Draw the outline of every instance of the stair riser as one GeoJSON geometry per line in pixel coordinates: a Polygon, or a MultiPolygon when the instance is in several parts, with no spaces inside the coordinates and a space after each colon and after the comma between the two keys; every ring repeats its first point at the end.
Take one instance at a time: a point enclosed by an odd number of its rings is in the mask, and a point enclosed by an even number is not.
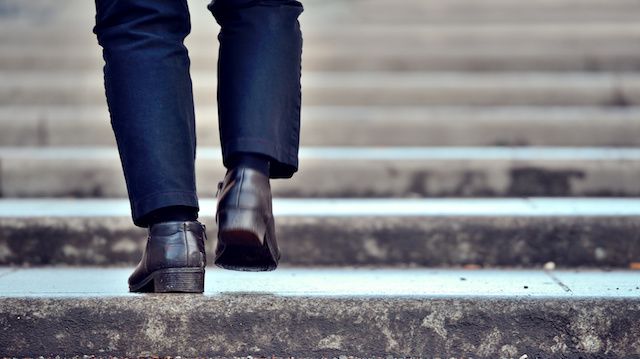
{"type": "MultiPolygon", "coordinates": [[[[486,83],[479,87],[474,87],[470,80],[470,86],[458,85],[450,86],[437,84],[413,87],[400,85],[397,89],[374,84],[371,88],[352,87],[345,83],[325,86],[307,86],[303,88],[303,105],[308,106],[328,105],[351,106],[488,106],[628,106],[640,105],[640,97],[636,96],[637,89],[633,86],[626,88],[611,88],[612,84],[585,84],[581,86],[555,86],[551,84],[528,88],[514,84],[486,83]]],[[[101,85],[86,87],[79,84],[75,89],[53,88],[48,89],[26,88],[0,89],[0,106],[13,105],[90,105],[107,104],[101,85]]],[[[199,87],[194,89],[194,100],[201,105],[215,105],[215,81],[209,87],[199,87]]]]}
{"type": "MultiPolygon", "coordinates": [[[[523,3],[516,1],[484,1],[480,7],[477,2],[467,0],[459,1],[431,1],[427,2],[418,0],[403,1],[402,6],[391,6],[385,1],[308,1],[304,2],[305,10],[301,18],[303,25],[322,25],[322,21],[336,23],[357,24],[363,22],[403,24],[412,23],[423,24],[458,22],[462,24],[491,22],[520,24],[525,23],[539,23],[592,22],[602,21],[621,22],[636,22],[639,9],[638,3],[631,0],[618,0],[614,2],[566,0],[523,3]]],[[[20,14],[20,16],[8,16],[3,20],[9,25],[29,25],[33,21],[41,21],[43,12],[52,16],[47,21],[62,27],[72,25],[83,25],[88,30],[93,23],[94,2],[71,2],[69,6],[63,8],[46,2],[28,3],[13,1],[3,11],[8,15],[20,14]]],[[[189,5],[192,20],[196,28],[215,23],[210,13],[205,7],[206,3],[190,1],[189,5]]]]}
{"type": "MultiPolygon", "coordinates": [[[[324,48],[343,48],[351,45],[357,48],[373,48],[382,44],[391,49],[411,49],[435,46],[440,47],[444,44],[451,46],[460,46],[466,44],[470,46],[514,45],[517,49],[536,48],[541,45],[559,48],[561,44],[566,44],[568,49],[587,46],[591,48],[620,48],[621,44],[632,43],[640,38],[640,25],[636,22],[619,22],[603,20],[588,22],[575,22],[567,21],[552,23],[545,22],[524,24],[511,22],[481,23],[428,23],[412,24],[409,19],[407,24],[397,24],[371,23],[367,24],[317,23],[302,24],[302,35],[305,40],[305,45],[316,50],[324,48]]],[[[99,48],[97,38],[91,31],[93,23],[76,23],[74,24],[50,24],[46,33],[39,32],[32,27],[16,25],[1,27],[0,40],[4,46],[14,46],[22,44],[49,46],[59,44],[63,46],[78,45],[87,45],[88,50],[99,48]]],[[[215,51],[219,42],[216,37],[219,28],[213,25],[213,20],[198,25],[198,29],[185,40],[187,46],[192,45],[200,50],[209,48],[215,51]]]]}
{"type": "MultiPolygon", "coordinates": [[[[631,106],[640,104],[640,77],[632,73],[619,75],[607,74],[570,74],[556,75],[548,73],[514,74],[477,74],[455,73],[438,74],[420,73],[385,73],[361,72],[344,74],[308,72],[302,75],[303,105],[382,106],[528,106],[631,106]]],[[[10,106],[23,105],[102,105],[106,103],[102,81],[98,71],[79,74],[34,72],[5,72],[6,80],[0,84],[0,105],[10,106]]],[[[215,104],[216,77],[213,72],[193,73],[195,99],[199,106],[215,104]]]]}
{"type": "MultiPolygon", "coordinates": [[[[445,267],[471,265],[494,267],[540,267],[551,260],[562,268],[589,267],[628,268],[631,263],[640,262],[640,217],[589,217],[569,216],[523,217],[495,216],[479,217],[457,216],[434,217],[424,216],[402,217],[391,215],[385,217],[325,217],[311,216],[297,217],[277,216],[276,223],[278,240],[283,253],[282,264],[290,266],[336,266],[445,267]]],[[[146,237],[146,230],[132,226],[130,217],[0,218],[0,265],[135,265],[140,257],[146,237]]],[[[211,265],[217,230],[211,213],[201,213],[201,219],[207,226],[210,240],[206,245],[211,265]]]]}
{"type": "MultiPolygon", "coordinates": [[[[632,147],[640,146],[640,108],[624,110],[572,109],[489,109],[485,110],[417,108],[391,109],[382,107],[356,108],[306,107],[302,115],[301,140],[304,146],[624,146],[632,147]]],[[[0,143],[4,146],[26,147],[53,146],[115,146],[115,140],[106,108],[99,107],[92,109],[65,107],[58,109],[16,107],[0,111],[0,143]]],[[[205,146],[218,146],[219,142],[217,115],[215,107],[206,107],[196,111],[198,143],[205,146]]]]}
{"type": "MultiPolygon", "coordinates": [[[[640,160],[618,158],[604,159],[518,159],[514,158],[492,159],[476,159],[472,156],[468,159],[412,159],[399,157],[382,160],[331,158],[320,159],[302,158],[300,171],[289,181],[273,181],[273,194],[279,197],[339,198],[344,197],[479,197],[562,196],[640,196],[640,160]]],[[[115,152],[106,158],[88,156],[70,157],[31,157],[0,158],[2,197],[126,197],[127,193],[120,163],[115,152]]],[[[205,198],[214,195],[217,183],[224,175],[224,169],[219,158],[198,158],[196,165],[198,190],[205,198]]]]}
{"type": "MultiPolygon", "coordinates": [[[[394,9],[387,6],[368,7],[366,10],[355,7],[346,14],[340,14],[333,20],[337,24],[357,25],[362,24],[408,25],[441,24],[459,24],[464,25],[475,24],[479,25],[496,23],[503,24],[555,24],[580,23],[587,27],[592,23],[606,21],[614,23],[627,23],[634,22],[637,18],[635,14],[639,11],[637,5],[629,8],[627,13],[610,7],[597,9],[599,4],[595,6],[582,3],[565,7],[561,5],[556,8],[533,8],[525,9],[518,4],[513,7],[505,6],[501,4],[497,7],[475,5],[472,12],[464,9],[429,9],[429,2],[424,2],[415,6],[402,6],[402,9],[394,9]]],[[[306,23],[316,25],[314,19],[308,18],[306,23]]]]}
{"type": "MultiPolygon", "coordinates": [[[[600,71],[636,71],[640,69],[640,53],[628,49],[610,50],[604,49],[600,51],[580,48],[571,51],[555,48],[522,51],[518,52],[508,47],[487,51],[480,48],[476,51],[449,49],[431,48],[419,54],[414,51],[386,51],[381,53],[370,50],[362,50],[358,52],[330,49],[315,52],[305,51],[303,63],[303,69],[310,71],[491,71],[583,71],[587,72],[600,71]]],[[[86,50],[75,53],[61,52],[55,57],[49,53],[40,55],[37,51],[22,52],[11,49],[0,49],[0,53],[6,54],[0,60],[0,70],[6,71],[41,70],[91,70],[100,71],[103,64],[99,54],[86,50]]],[[[217,61],[214,48],[208,56],[191,53],[191,68],[197,70],[205,70],[214,68],[217,61]]]]}
{"type": "MultiPolygon", "coordinates": [[[[599,79],[592,81],[559,81],[551,80],[528,84],[526,77],[506,81],[487,79],[459,79],[453,82],[437,80],[431,83],[403,83],[403,79],[355,84],[347,79],[343,81],[330,81],[322,83],[307,83],[303,81],[303,105],[380,106],[625,106],[640,105],[640,82],[633,79],[627,83],[620,83],[613,79],[599,79]]],[[[12,87],[4,86],[0,87],[0,106],[17,105],[93,105],[106,104],[102,84],[98,82],[92,85],[69,82],[58,86],[22,85],[18,82],[12,87]]],[[[216,81],[198,80],[204,82],[194,88],[195,101],[201,105],[215,105],[216,81]]]]}
{"type": "Polygon", "coordinates": [[[0,322],[5,330],[0,333],[0,354],[6,356],[103,355],[116,356],[258,356],[337,356],[341,354],[367,356],[472,357],[476,358],[505,357],[517,358],[526,353],[530,357],[574,357],[589,358],[637,356],[640,343],[640,301],[584,299],[566,300],[505,300],[489,298],[468,299],[354,298],[347,299],[268,296],[209,296],[164,295],[155,297],[67,299],[0,299],[0,322]]]}
{"type": "MultiPolygon", "coordinates": [[[[438,25],[482,26],[489,24],[497,24],[521,26],[526,25],[538,26],[542,25],[582,25],[587,29],[594,24],[637,24],[637,13],[640,9],[636,2],[629,6],[615,2],[588,4],[582,2],[572,5],[563,5],[547,7],[536,7],[537,3],[529,7],[521,3],[476,5],[465,9],[455,5],[449,8],[437,4],[431,8],[428,2],[394,8],[389,8],[387,3],[382,10],[379,5],[371,7],[363,7],[358,4],[346,4],[355,6],[338,8],[333,4],[324,4],[325,8],[314,6],[306,0],[305,10],[300,19],[303,31],[322,32],[323,25],[327,31],[337,27],[344,28],[354,28],[373,25],[402,26],[411,25],[415,26],[438,25]],[[332,26],[327,29],[327,23],[332,26]]],[[[96,39],[91,32],[95,23],[92,16],[95,10],[93,6],[80,10],[75,1],[69,8],[77,13],[66,18],[58,17],[50,12],[47,26],[56,33],[41,35],[42,43],[46,39],[64,39],[66,35],[72,39],[79,37],[96,39]],[[70,28],[77,32],[69,32],[70,28]]],[[[42,19],[37,15],[30,19],[14,17],[3,17],[2,30],[5,34],[0,33],[0,40],[11,40],[20,29],[30,38],[38,38],[34,23],[42,19]]],[[[217,34],[218,27],[210,13],[200,8],[204,4],[198,3],[199,9],[192,8],[192,34],[203,39],[203,34],[212,35],[217,34]]],[[[208,36],[209,40],[215,42],[215,36],[208,36]]]]}

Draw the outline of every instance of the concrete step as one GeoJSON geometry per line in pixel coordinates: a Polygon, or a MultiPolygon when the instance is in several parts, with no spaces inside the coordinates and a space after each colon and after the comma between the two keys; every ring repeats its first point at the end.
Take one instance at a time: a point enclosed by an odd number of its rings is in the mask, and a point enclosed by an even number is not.
{"type": "MultiPolygon", "coordinates": [[[[475,147],[316,147],[305,147],[300,150],[300,169],[292,180],[273,180],[274,195],[284,197],[479,197],[524,196],[640,196],[640,149],[634,148],[475,147]]],[[[0,193],[5,197],[126,197],[126,190],[118,154],[115,148],[82,147],[0,148],[0,193]]],[[[204,194],[215,194],[217,182],[224,174],[219,148],[200,148],[197,155],[196,172],[199,191],[204,194]]]]}
{"type": "Polygon", "coordinates": [[[4,270],[0,280],[0,318],[4,329],[0,334],[0,355],[11,357],[94,355],[99,356],[183,356],[336,357],[340,355],[356,356],[513,358],[568,357],[574,358],[633,357],[640,355],[640,305],[638,272],[492,271],[354,270],[294,269],[265,273],[243,273],[208,270],[204,295],[139,295],[126,293],[126,279],[131,269],[46,269],[4,270]]]}
{"type": "MultiPolygon", "coordinates": [[[[305,41],[304,68],[315,71],[382,70],[431,71],[638,71],[638,51],[634,45],[640,38],[640,27],[633,16],[637,4],[552,4],[535,4],[529,8],[516,3],[500,2],[478,6],[472,3],[412,2],[397,6],[376,3],[335,1],[322,4],[312,2],[302,18],[305,41]],[[370,18],[379,13],[383,18],[370,18]],[[362,15],[364,23],[356,20],[362,15]],[[391,9],[380,10],[384,5],[391,9]]],[[[54,9],[53,5],[44,6],[45,10],[15,10],[17,21],[7,21],[0,26],[1,51],[4,55],[0,61],[0,70],[34,69],[98,69],[100,62],[99,48],[92,32],[93,20],[93,4],[74,3],[64,10],[54,9]],[[41,20],[44,16],[47,20],[44,25],[41,20]]],[[[217,28],[210,14],[194,11],[193,31],[187,42],[193,56],[194,68],[213,69],[217,50],[217,28]]],[[[193,4],[195,9],[203,4],[193,4]]]]}
{"type": "MultiPolygon", "coordinates": [[[[436,44],[419,48],[392,48],[379,46],[367,48],[362,48],[351,46],[316,46],[312,44],[304,48],[303,69],[310,71],[471,71],[494,72],[507,71],[583,71],[587,72],[600,71],[636,71],[640,69],[640,50],[632,46],[633,42],[622,40],[617,46],[607,42],[596,45],[574,46],[568,48],[566,44],[521,48],[515,48],[513,44],[488,44],[484,46],[450,43],[436,44]]],[[[0,47],[0,71],[47,70],[51,71],[64,70],[89,70],[100,71],[103,63],[99,48],[95,46],[61,46],[55,51],[40,44],[34,45],[19,44],[0,47]]],[[[217,61],[217,47],[210,43],[205,46],[190,45],[191,68],[200,71],[214,68],[217,61]]]]}
{"type": "MultiPolygon", "coordinates": [[[[464,24],[473,23],[477,24],[499,22],[518,24],[525,22],[538,23],[590,22],[599,21],[637,22],[635,15],[640,8],[637,2],[633,0],[600,1],[596,0],[579,0],[537,1],[524,4],[516,0],[488,0],[481,3],[470,0],[438,0],[426,2],[419,0],[402,0],[402,7],[382,1],[324,0],[304,0],[305,11],[301,17],[302,24],[311,24],[319,26],[329,23],[379,23],[402,24],[449,23],[454,22],[464,24]]],[[[42,26],[80,24],[88,26],[93,22],[94,3],[81,0],[68,0],[65,7],[61,7],[53,0],[41,0],[25,2],[18,0],[3,0],[0,16],[7,27],[19,25],[27,26],[36,23],[42,26]]],[[[203,24],[211,25],[213,20],[204,3],[196,1],[189,1],[192,21],[196,29],[203,24]]]]}
{"type": "MultiPolygon", "coordinates": [[[[633,71],[638,69],[638,50],[633,46],[640,37],[640,26],[635,22],[622,22],[618,19],[610,20],[595,20],[591,23],[564,21],[553,24],[545,23],[449,23],[425,22],[423,14],[419,24],[399,24],[391,25],[377,22],[368,24],[349,23],[326,25],[333,18],[359,11],[334,4],[328,4],[329,9],[305,12],[312,14],[310,26],[304,26],[305,47],[304,54],[304,68],[315,71],[331,70],[476,71],[520,71],[524,70],[551,71],[633,71]]],[[[48,21],[46,32],[28,22],[23,27],[8,23],[0,32],[3,57],[0,61],[0,68],[7,70],[40,68],[45,69],[99,68],[99,49],[95,37],[91,32],[92,21],[76,24],[67,16],[59,23],[48,21]]],[[[193,56],[194,66],[199,69],[213,69],[217,50],[216,36],[218,29],[213,23],[210,15],[194,20],[194,29],[187,42],[193,56]]],[[[82,11],[76,18],[93,19],[85,14],[93,12],[90,8],[82,11]]],[[[427,12],[439,17],[437,9],[427,12]]],[[[573,6],[574,11],[582,6],[573,6]]]]}
{"type": "MultiPolygon", "coordinates": [[[[412,107],[394,107],[374,106],[362,107],[340,106],[308,106],[303,108],[301,134],[301,143],[307,146],[578,146],[640,146],[640,107],[610,108],[586,107],[487,107],[479,108],[418,106],[412,107]]],[[[0,108],[0,145],[5,146],[29,147],[48,146],[115,146],[115,139],[112,131],[106,106],[6,106],[0,108]]],[[[219,145],[217,110],[216,106],[201,106],[196,109],[198,143],[207,146],[219,145]]]]}
{"type": "MultiPolygon", "coordinates": [[[[420,106],[433,105],[476,106],[626,106],[640,105],[640,74],[636,73],[481,73],[363,72],[305,72],[302,77],[304,105],[381,106],[420,106]]],[[[37,71],[0,71],[0,106],[31,105],[85,105],[105,103],[102,77],[99,71],[82,72],[74,71],[59,72],[37,71]]],[[[195,72],[193,76],[196,103],[201,106],[214,104],[217,80],[214,72],[195,72]]]]}
{"type": "MultiPolygon", "coordinates": [[[[301,17],[303,24],[319,25],[323,22],[364,23],[374,22],[380,23],[405,24],[409,22],[421,24],[428,23],[484,23],[501,22],[518,24],[523,22],[544,23],[563,23],[568,21],[581,22],[603,21],[636,22],[635,14],[640,7],[635,0],[619,0],[606,2],[595,0],[580,1],[578,0],[538,1],[522,4],[516,0],[491,0],[480,3],[470,0],[458,0],[454,1],[440,0],[426,2],[419,0],[403,0],[402,6],[396,6],[380,0],[375,1],[321,0],[304,0],[305,11],[301,17]]],[[[4,0],[0,15],[3,16],[3,24],[12,25],[26,25],[38,22],[42,25],[79,24],[92,24],[95,7],[94,3],[80,0],[68,0],[65,7],[59,7],[54,0],[42,0],[26,2],[18,0],[4,0]]],[[[189,1],[192,21],[196,27],[202,24],[211,24],[213,20],[210,13],[205,9],[206,2],[189,1]]]]}
{"type": "MultiPolygon", "coordinates": [[[[468,265],[490,267],[541,267],[549,261],[561,268],[591,267],[604,268],[628,268],[640,262],[640,199],[603,198],[453,199],[277,199],[273,203],[278,241],[283,253],[282,263],[286,266],[324,266],[459,267],[468,265]]],[[[139,260],[147,230],[132,226],[128,201],[124,199],[5,199],[0,201],[0,265],[134,265],[139,260]]],[[[214,218],[216,202],[211,196],[201,196],[200,220],[207,225],[210,241],[206,244],[210,263],[217,231],[214,218]]]]}
{"type": "MultiPolygon", "coordinates": [[[[599,21],[587,22],[565,22],[553,24],[545,23],[488,23],[484,24],[470,23],[433,24],[429,23],[410,24],[329,24],[332,26],[316,26],[302,27],[306,48],[341,48],[347,46],[354,46],[358,48],[375,48],[384,43],[384,47],[395,49],[416,49],[414,48],[448,45],[467,45],[478,48],[489,45],[505,45],[510,44],[519,49],[564,45],[569,48],[579,48],[587,46],[591,48],[618,48],[624,44],[631,44],[640,37],[640,24],[635,22],[599,21]]],[[[21,45],[41,45],[49,48],[57,44],[63,46],[86,46],[97,49],[97,38],[92,32],[93,23],[78,25],[65,23],[58,26],[50,26],[45,34],[27,26],[9,26],[1,27],[0,40],[4,46],[21,45]]],[[[206,28],[195,31],[187,38],[186,44],[193,47],[214,49],[217,44],[216,36],[219,30],[212,21],[205,24],[206,28]]]]}
{"type": "MultiPolygon", "coordinates": [[[[640,6],[636,1],[630,0],[605,2],[601,1],[586,1],[568,0],[555,1],[549,0],[524,3],[511,0],[495,0],[479,2],[466,0],[442,1],[431,1],[409,0],[403,1],[401,6],[395,6],[383,0],[361,0],[357,1],[328,1],[324,8],[335,7],[331,19],[338,22],[363,23],[386,23],[401,24],[414,23],[418,24],[443,22],[448,23],[509,23],[520,24],[524,23],[589,22],[607,19],[614,21],[627,21],[633,19],[633,14],[640,10],[640,6]]],[[[304,3],[312,5],[314,9],[323,9],[312,1],[304,3]]]]}

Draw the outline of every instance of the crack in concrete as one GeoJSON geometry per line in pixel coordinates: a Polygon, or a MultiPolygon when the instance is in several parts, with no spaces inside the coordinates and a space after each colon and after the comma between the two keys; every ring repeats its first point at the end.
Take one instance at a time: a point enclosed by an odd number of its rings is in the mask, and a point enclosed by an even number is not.
{"type": "Polygon", "coordinates": [[[0,159],[0,198],[2,198],[4,197],[3,184],[3,176],[4,178],[3,169],[3,159],[0,159]]]}
{"type": "Polygon", "coordinates": [[[545,271],[546,274],[557,284],[562,288],[565,292],[572,293],[572,290],[558,278],[550,271],[545,271]]]}

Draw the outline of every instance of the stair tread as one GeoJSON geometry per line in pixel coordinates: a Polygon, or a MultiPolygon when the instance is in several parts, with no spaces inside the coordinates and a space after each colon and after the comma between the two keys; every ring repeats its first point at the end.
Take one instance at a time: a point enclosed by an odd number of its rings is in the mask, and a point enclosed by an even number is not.
{"type": "MultiPolygon", "coordinates": [[[[319,199],[302,199],[274,198],[273,203],[273,211],[275,216],[298,217],[341,217],[346,216],[355,217],[370,216],[403,217],[407,216],[438,217],[456,216],[465,217],[505,217],[578,216],[583,217],[622,216],[640,216],[640,198],[553,198],[533,197],[531,198],[473,198],[469,199],[453,198],[402,199],[390,198],[354,199],[325,198],[319,199]]],[[[0,218],[51,217],[120,217],[129,216],[130,209],[128,199],[44,199],[0,199],[0,218]]],[[[201,213],[215,213],[216,199],[200,199],[201,213]]]]}
{"type": "MultiPolygon", "coordinates": [[[[241,273],[208,268],[205,292],[205,296],[227,296],[230,303],[234,301],[229,295],[239,294],[263,297],[276,296],[295,297],[303,300],[320,297],[417,298],[432,298],[453,297],[482,300],[489,298],[508,298],[547,299],[551,297],[569,300],[575,298],[630,298],[638,300],[640,293],[638,271],[563,270],[559,271],[493,269],[488,270],[434,269],[371,269],[283,268],[269,273],[241,273]]],[[[106,268],[92,267],[70,268],[45,267],[41,268],[1,268],[0,273],[0,298],[49,297],[66,297],[87,298],[99,296],[122,297],[139,296],[128,292],[127,280],[132,268],[106,268]]]]}

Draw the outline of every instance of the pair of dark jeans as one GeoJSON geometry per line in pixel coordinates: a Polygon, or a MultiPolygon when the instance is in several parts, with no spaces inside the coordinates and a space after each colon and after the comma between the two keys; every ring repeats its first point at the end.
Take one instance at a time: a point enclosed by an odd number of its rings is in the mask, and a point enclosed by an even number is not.
{"type": "MultiPolygon", "coordinates": [[[[96,24],[93,30],[103,50],[105,88],[108,106],[129,196],[133,220],[136,225],[145,226],[140,219],[152,210],[168,206],[179,205],[199,208],[195,182],[196,132],[189,55],[183,43],[191,28],[189,11],[186,0],[96,0],[96,24]]],[[[301,94],[300,83],[302,40],[298,17],[303,11],[302,3],[292,0],[214,0],[207,7],[221,28],[218,38],[220,44],[218,63],[218,116],[223,163],[226,167],[235,153],[251,152],[269,156],[271,160],[270,178],[290,178],[298,169],[301,94]]]]}

